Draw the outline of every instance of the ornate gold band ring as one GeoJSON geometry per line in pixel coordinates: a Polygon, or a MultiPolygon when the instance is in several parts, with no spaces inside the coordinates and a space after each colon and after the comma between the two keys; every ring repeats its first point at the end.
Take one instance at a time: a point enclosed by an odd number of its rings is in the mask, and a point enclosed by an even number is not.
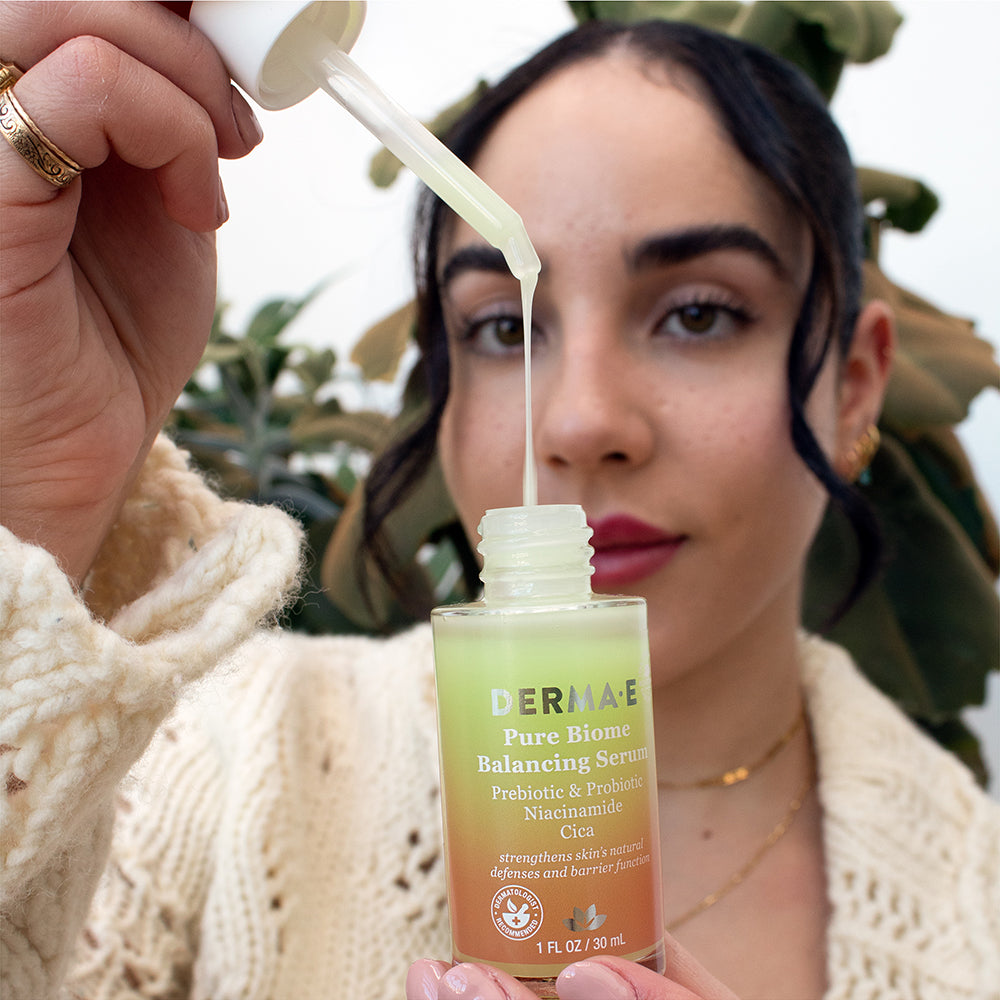
{"type": "Polygon", "coordinates": [[[11,146],[35,172],[58,188],[66,187],[81,173],[84,168],[49,140],[41,131],[20,104],[13,90],[13,81],[5,82],[6,89],[0,90],[0,131],[11,146]]]}

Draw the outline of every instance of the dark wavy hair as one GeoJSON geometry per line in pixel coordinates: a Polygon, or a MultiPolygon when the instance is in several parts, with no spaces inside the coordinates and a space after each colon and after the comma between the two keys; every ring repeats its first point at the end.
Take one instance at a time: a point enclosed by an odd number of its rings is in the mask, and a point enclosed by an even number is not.
{"type": "MultiPolygon", "coordinates": [[[[781,197],[808,224],[814,247],[810,279],[791,340],[787,363],[790,433],[796,451],[849,521],[858,541],[858,563],[850,588],[831,618],[831,622],[848,609],[879,570],[882,540],[874,513],[859,492],[836,475],[805,418],[806,403],[830,349],[846,355],[860,307],[863,248],[863,217],[850,153],[818,90],[802,72],[761,48],[697,26],[659,19],[627,25],[596,19],[562,35],[487,90],[453,126],[443,140],[464,162],[472,162],[495,125],[509,108],[542,81],[564,68],[620,49],[693,83],[746,160],[769,180],[781,197]]],[[[413,244],[417,294],[417,337],[422,377],[429,401],[422,420],[376,460],[366,481],[364,544],[391,583],[398,572],[380,534],[387,516],[426,471],[435,453],[439,424],[449,391],[449,364],[437,270],[439,246],[453,215],[433,192],[423,188],[418,201],[413,244]]],[[[471,590],[476,589],[471,549],[462,556],[471,590]]]]}

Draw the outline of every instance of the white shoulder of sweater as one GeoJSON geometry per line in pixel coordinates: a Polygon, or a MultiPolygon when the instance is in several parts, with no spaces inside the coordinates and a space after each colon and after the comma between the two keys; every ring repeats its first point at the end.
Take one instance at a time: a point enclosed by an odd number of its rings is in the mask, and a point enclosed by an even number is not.
{"type": "Polygon", "coordinates": [[[299,530],[279,511],[220,501],[188,468],[184,456],[163,439],[156,443],[80,597],[50,554],[0,529],[0,766],[5,785],[0,800],[0,959],[5,997],[45,998],[56,992],[108,849],[115,790],[185,686],[231,655],[281,603],[298,575],[299,530]]]}
{"type": "Polygon", "coordinates": [[[831,917],[828,940],[831,981],[828,998],[978,998],[1000,998],[1000,806],[979,788],[966,768],[922,732],[862,676],[846,652],[814,637],[803,642],[803,677],[818,761],[831,917]]]}

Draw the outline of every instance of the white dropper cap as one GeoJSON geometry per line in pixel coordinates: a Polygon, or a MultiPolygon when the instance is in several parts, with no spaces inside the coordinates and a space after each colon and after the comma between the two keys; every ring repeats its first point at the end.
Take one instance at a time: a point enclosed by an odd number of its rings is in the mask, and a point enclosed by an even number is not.
{"type": "Polygon", "coordinates": [[[327,0],[316,2],[256,0],[248,3],[235,3],[230,0],[196,0],[191,5],[190,22],[208,37],[221,55],[235,82],[257,103],[266,110],[280,110],[298,103],[317,89],[317,82],[301,69],[301,61],[295,58],[294,39],[307,34],[297,29],[288,33],[293,25],[316,28],[320,35],[333,41],[341,51],[348,52],[359,37],[366,11],[365,0],[327,0]]]}
{"type": "Polygon", "coordinates": [[[367,5],[359,0],[317,0],[313,3],[216,0],[194,0],[190,21],[206,34],[220,52],[234,80],[265,110],[278,110],[291,106],[321,87],[344,107],[493,246],[501,250],[514,276],[520,279],[540,273],[540,260],[528,238],[521,217],[418,121],[390,98],[346,54],[360,33],[367,5]]]}

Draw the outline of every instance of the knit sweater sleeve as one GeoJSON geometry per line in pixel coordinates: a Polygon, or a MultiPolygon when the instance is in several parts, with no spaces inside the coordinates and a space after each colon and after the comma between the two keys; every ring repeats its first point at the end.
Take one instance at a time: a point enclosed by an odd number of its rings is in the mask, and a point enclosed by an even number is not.
{"type": "Polygon", "coordinates": [[[77,593],[48,552],[22,542],[0,528],[0,781],[0,966],[6,1000],[56,997],[107,856],[118,784],[141,755],[184,686],[226,658],[280,604],[297,577],[299,530],[280,511],[222,502],[187,467],[185,459],[167,440],[158,441],[118,522],[106,542],[83,595],[77,593]]]}
{"type": "Polygon", "coordinates": [[[827,1000],[1000,1000],[1000,806],[982,791],[959,761],[915,728],[902,712],[863,677],[844,650],[813,638],[804,647],[804,679],[820,773],[819,791],[823,807],[828,892],[832,910],[827,934],[829,982],[827,1000]]]}

